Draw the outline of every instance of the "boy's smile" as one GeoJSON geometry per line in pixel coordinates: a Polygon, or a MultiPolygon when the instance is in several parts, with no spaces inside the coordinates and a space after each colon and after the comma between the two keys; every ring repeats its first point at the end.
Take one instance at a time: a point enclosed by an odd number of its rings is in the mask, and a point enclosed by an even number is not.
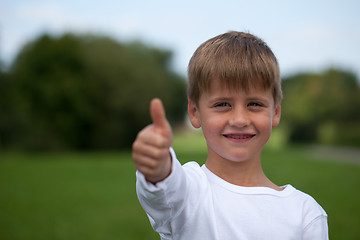
{"type": "Polygon", "coordinates": [[[279,124],[281,108],[279,103],[275,108],[272,92],[269,90],[265,91],[260,89],[250,88],[248,92],[243,91],[229,90],[220,86],[219,81],[214,81],[209,92],[202,93],[197,106],[189,100],[189,115],[192,125],[197,128],[201,127],[207,143],[208,151],[208,157],[207,164],[216,163],[229,164],[260,161],[261,150],[270,137],[272,128],[279,124]]]}
{"type": "Polygon", "coordinates": [[[244,143],[252,139],[255,135],[255,134],[238,133],[230,133],[228,134],[224,134],[222,135],[230,141],[231,141],[239,143],[244,143]]]}

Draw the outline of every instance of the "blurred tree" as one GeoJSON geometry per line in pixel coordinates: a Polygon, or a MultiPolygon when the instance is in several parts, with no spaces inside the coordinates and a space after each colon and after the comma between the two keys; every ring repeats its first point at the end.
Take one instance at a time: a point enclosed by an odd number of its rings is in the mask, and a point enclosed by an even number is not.
{"type": "Polygon", "coordinates": [[[12,93],[11,95],[12,89],[9,79],[9,75],[2,71],[2,68],[0,68],[0,149],[3,147],[5,139],[9,139],[10,137],[9,126],[8,126],[11,122],[9,118],[13,115],[12,113],[12,109],[10,105],[11,99],[12,93]]]}
{"type": "Polygon", "coordinates": [[[282,106],[282,122],[287,127],[290,140],[298,142],[329,144],[336,144],[360,146],[360,90],[358,82],[355,75],[350,72],[334,69],[329,69],[320,74],[308,73],[299,74],[284,79],[283,83],[284,99],[282,106]]]}
{"type": "Polygon", "coordinates": [[[40,37],[35,41],[25,46],[12,65],[9,75],[10,81],[1,80],[0,85],[5,92],[11,90],[7,96],[0,96],[0,102],[6,102],[6,107],[2,107],[2,111],[6,111],[7,120],[0,121],[3,147],[8,147],[26,149],[52,150],[75,149],[116,149],[130,147],[138,131],[150,122],[149,113],[149,102],[151,98],[158,97],[162,98],[168,111],[168,116],[172,123],[177,123],[183,121],[186,105],[185,81],[170,70],[171,52],[150,47],[138,42],[127,44],[119,43],[109,38],[96,36],[75,36],[68,33],[59,38],[55,38],[45,35],[40,37]],[[8,112],[7,108],[14,109],[8,112]]]}

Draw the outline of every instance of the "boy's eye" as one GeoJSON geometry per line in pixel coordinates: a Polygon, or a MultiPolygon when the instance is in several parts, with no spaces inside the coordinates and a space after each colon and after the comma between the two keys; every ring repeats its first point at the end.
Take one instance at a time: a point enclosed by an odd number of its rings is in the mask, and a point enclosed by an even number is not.
{"type": "Polygon", "coordinates": [[[229,103],[223,102],[218,102],[220,103],[216,103],[214,106],[218,108],[227,107],[231,107],[229,103]]]}
{"type": "Polygon", "coordinates": [[[248,105],[248,107],[260,107],[263,105],[261,103],[255,102],[250,102],[248,105]]]}

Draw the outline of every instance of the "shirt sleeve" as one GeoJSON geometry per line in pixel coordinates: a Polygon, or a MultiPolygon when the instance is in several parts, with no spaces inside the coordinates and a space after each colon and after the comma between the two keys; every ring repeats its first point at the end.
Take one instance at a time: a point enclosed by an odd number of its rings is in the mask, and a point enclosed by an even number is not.
{"type": "Polygon", "coordinates": [[[320,240],[328,240],[329,238],[328,231],[327,216],[325,215],[321,215],[316,218],[307,226],[306,227],[303,234],[303,240],[311,240],[315,239],[320,240]]]}
{"type": "Polygon", "coordinates": [[[177,159],[175,153],[171,147],[170,152],[172,159],[172,170],[169,176],[161,182],[154,184],[147,182],[143,174],[138,171],[136,173],[137,179],[136,188],[139,201],[148,216],[153,228],[163,236],[171,234],[171,230],[170,221],[180,213],[184,206],[186,195],[186,179],[185,174],[180,163],[177,159]]]}

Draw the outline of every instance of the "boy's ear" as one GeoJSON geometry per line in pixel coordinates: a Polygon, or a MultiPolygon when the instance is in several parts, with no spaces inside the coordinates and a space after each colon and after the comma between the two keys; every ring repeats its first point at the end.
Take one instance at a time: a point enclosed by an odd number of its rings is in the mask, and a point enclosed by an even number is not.
{"type": "Polygon", "coordinates": [[[188,101],[188,112],[189,118],[191,123],[194,128],[199,128],[201,127],[201,123],[200,122],[198,109],[195,103],[193,103],[189,98],[188,101]]]}
{"type": "Polygon", "coordinates": [[[279,125],[281,116],[281,105],[282,104],[278,103],[275,109],[274,114],[272,120],[272,127],[277,127],[279,125]]]}

